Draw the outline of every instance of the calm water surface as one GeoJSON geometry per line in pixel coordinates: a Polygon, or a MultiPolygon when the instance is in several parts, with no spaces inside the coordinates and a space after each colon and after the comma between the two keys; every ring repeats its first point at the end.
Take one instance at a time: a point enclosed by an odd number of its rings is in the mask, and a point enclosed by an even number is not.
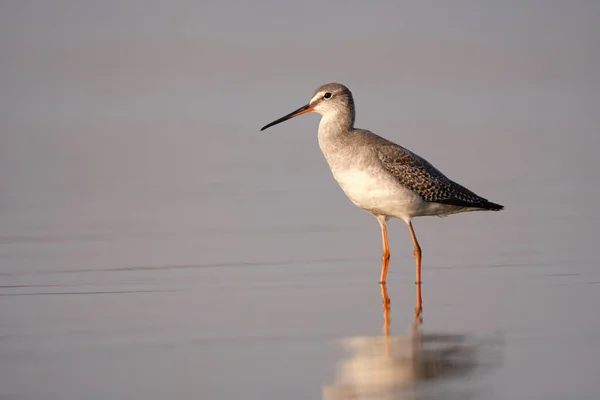
{"type": "MultiPolygon", "coordinates": [[[[552,211],[583,187],[551,192],[546,185],[533,185],[522,189],[526,197],[542,196],[549,201],[529,214],[526,206],[507,203],[507,212],[461,215],[444,219],[416,220],[424,250],[423,323],[414,327],[415,292],[410,238],[402,222],[391,225],[392,261],[387,289],[391,300],[389,337],[383,337],[384,318],[379,284],[379,236],[376,221],[354,209],[332,183],[323,192],[253,192],[254,201],[240,205],[251,216],[285,199],[293,213],[247,224],[243,218],[225,227],[218,222],[198,222],[212,213],[202,206],[209,197],[236,196],[230,193],[157,192],[130,204],[132,209],[112,208],[105,199],[111,222],[102,223],[106,214],[60,204],[15,205],[7,218],[18,235],[3,227],[1,241],[0,387],[4,398],[78,399],[83,398],[324,398],[565,398],[576,392],[580,398],[593,398],[598,389],[597,361],[600,356],[600,328],[597,312],[600,278],[593,242],[580,232],[594,232],[598,209],[579,210],[586,218],[569,217],[576,230],[552,218],[552,211]],[[56,221],[62,213],[70,215],[68,224],[56,221]],[[53,221],[52,230],[41,222],[53,221]],[[169,217],[172,226],[159,221],[169,217]]],[[[248,179],[253,177],[252,167],[245,168],[248,179]]]]}

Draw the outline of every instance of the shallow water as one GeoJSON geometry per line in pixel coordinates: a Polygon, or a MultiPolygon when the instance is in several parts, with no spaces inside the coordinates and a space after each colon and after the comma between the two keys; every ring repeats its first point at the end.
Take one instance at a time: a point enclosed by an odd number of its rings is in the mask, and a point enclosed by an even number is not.
{"type": "MultiPolygon", "coordinates": [[[[195,231],[126,229],[137,218],[117,209],[111,212],[112,224],[84,223],[85,232],[69,226],[51,233],[33,228],[40,220],[30,220],[31,210],[10,213],[16,228],[30,226],[31,231],[12,236],[3,228],[2,243],[0,374],[2,393],[7,398],[162,398],[167,396],[211,398],[345,398],[355,391],[365,398],[562,398],[576,394],[581,398],[593,398],[598,389],[596,367],[600,346],[600,327],[596,313],[600,276],[591,242],[570,234],[557,243],[543,207],[531,218],[518,217],[519,205],[500,213],[483,213],[416,221],[424,250],[423,323],[413,328],[415,293],[410,239],[401,222],[391,225],[392,260],[387,288],[391,299],[389,338],[383,336],[383,311],[379,284],[378,223],[347,205],[341,213],[343,199],[332,185],[330,210],[305,202],[302,194],[280,193],[304,217],[289,214],[279,226],[250,229],[241,219],[238,226],[220,229],[218,224],[200,224],[195,231]],[[406,342],[415,337],[442,337],[422,344],[418,350],[434,352],[427,357],[408,352],[406,342]],[[386,358],[381,353],[386,340],[406,343],[386,358]],[[456,345],[459,357],[467,346],[470,360],[445,361],[456,345]],[[425,379],[420,372],[431,363],[442,371],[425,379]],[[527,241],[527,246],[515,247],[514,234],[527,241]],[[344,348],[350,340],[360,348],[344,348]],[[337,217],[347,226],[334,227],[337,217]],[[458,335],[445,343],[445,335],[458,335]]],[[[194,201],[181,202],[172,210],[173,221],[200,212],[194,201]]],[[[147,199],[148,224],[161,216],[156,194],[147,199]]],[[[102,216],[82,210],[72,221],[102,220],[102,216]]],[[[594,229],[593,217],[576,221],[579,230],[594,229]]],[[[567,200],[559,196],[549,196],[548,209],[567,200]]],[[[262,208],[274,197],[264,194],[264,203],[251,203],[262,208]]]]}
{"type": "Polygon", "coordinates": [[[305,8],[252,7],[243,14],[222,5],[165,8],[147,1],[148,20],[136,8],[109,1],[92,10],[76,4],[63,13],[24,2],[0,6],[1,73],[0,164],[0,399],[198,398],[203,399],[407,399],[597,399],[600,392],[597,361],[600,357],[600,272],[597,248],[600,190],[598,144],[600,92],[597,9],[582,3],[567,10],[530,4],[518,12],[484,2],[462,10],[445,10],[448,20],[423,6],[390,12],[347,6],[342,19],[313,15],[305,8]],[[259,127],[305,103],[316,85],[334,79],[348,84],[357,98],[358,127],[366,127],[419,153],[460,183],[507,208],[500,213],[470,213],[441,218],[418,218],[413,222],[423,250],[422,321],[415,321],[414,263],[409,232],[400,220],[389,223],[391,258],[386,289],[392,305],[386,313],[379,283],[380,239],[377,221],[351,204],[336,185],[316,144],[317,116],[305,116],[260,133],[259,127]],[[371,36],[339,30],[349,22],[362,20],[369,10],[380,16],[364,25],[371,36]],[[310,16],[315,26],[329,27],[333,37],[323,38],[300,22],[310,16]],[[354,45],[340,47],[335,40],[347,34],[354,45]],[[377,63],[348,62],[357,53],[377,63]]]}

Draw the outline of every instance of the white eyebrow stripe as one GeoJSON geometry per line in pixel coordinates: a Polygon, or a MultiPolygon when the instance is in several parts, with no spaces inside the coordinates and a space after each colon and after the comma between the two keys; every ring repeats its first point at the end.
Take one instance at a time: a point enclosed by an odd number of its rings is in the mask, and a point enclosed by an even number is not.
{"type": "Polygon", "coordinates": [[[323,97],[324,91],[323,93],[322,91],[318,93],[310,99],[309,104],[314,102],[314,101],[318,100],[323,97]]]}

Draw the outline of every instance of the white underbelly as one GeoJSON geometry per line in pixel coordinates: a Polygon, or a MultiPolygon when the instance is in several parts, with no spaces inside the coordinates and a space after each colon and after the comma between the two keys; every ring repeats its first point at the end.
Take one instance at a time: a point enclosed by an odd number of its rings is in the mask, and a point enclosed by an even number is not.
{"type": "Polygon", "coordinates": [[[357,206],[375,215],[383,215],[396,217],[407,221],[413,216],[417,215],[423,206],[423,202],[420,196],[397,183],[392,177],[384,173],[377,173],[369,170],[359,169],[346,169],[339,171],[332,171],[335,178],[348,198],[357,206]]]}

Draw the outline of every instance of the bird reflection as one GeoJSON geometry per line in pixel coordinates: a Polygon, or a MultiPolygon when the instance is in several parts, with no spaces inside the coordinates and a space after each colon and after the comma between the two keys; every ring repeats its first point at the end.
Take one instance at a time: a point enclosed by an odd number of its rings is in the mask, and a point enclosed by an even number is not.
{"type": "MultiPolygon", "coordinates": [[[[384,322],[383,330],[384,336],[389,336],[390,313],[391,307],[391,301],[389,298],[387,291],[387,287],[385,283],[380,284],[382,303],[383,308],[384,312],[383,316],[384,322]]],[[[419,325],[423,324],[422,312],[423,314],[422,300],[421,287],[421,283],[416,283],[415,286],[416,299],[415,303],[416,305],[414,311],[414,320],[412,326],[413,332],[417,332],[419,325]]]]}
{"type": "Polygon", "coordinates": [[[422,315],[421,286],[416,284],[416,306],[410,335],[389,336],[391,303],[387,291],[386,284],[381,284],[381,292],[383,311],[383,336],[367,337],[351,337],[343,340],[344,347],[351,352],[350,356],[338,363],[335,381],[323,389],[323,400],[354,399],[431,399],[468,398],[472,395],[464,391],[457,391],[456,386],[452,391],[440,390],[439,384],[432,387],[431,383],[441,381],[445,378],[468,376],[475,368],[475,346],[470,344],[465,335],[423,334],[420,330],[422,315]]]}

